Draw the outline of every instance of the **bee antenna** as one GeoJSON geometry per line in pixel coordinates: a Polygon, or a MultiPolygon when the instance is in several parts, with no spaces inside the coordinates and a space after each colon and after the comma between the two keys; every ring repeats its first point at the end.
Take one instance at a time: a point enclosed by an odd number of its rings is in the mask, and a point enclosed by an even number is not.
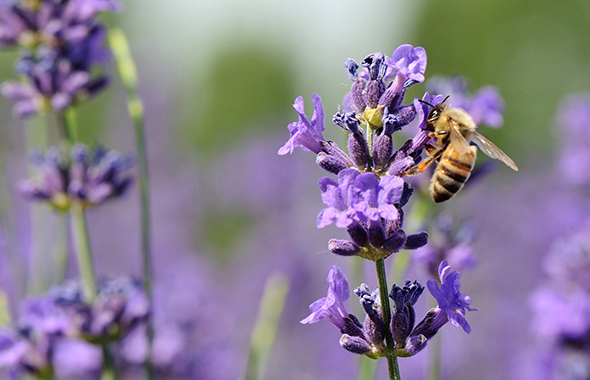
{"type": "Polygon", "coordinates": [[[451,95],[447,95],[443,100],[441,103],[441,104],[446,102],[446,101],[450,96],[451,95]]]}
{"type": "Polygon", "coordinates": [[[418,101],[431,107],[434,108],[434,106],[432,104],[421,99],[418,99],[418,101]]]}

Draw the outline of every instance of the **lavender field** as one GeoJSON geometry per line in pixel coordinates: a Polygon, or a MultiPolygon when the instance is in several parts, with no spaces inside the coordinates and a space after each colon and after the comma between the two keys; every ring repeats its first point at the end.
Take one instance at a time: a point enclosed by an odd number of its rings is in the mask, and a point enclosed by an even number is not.
{"type": "Polygon", "coordinates": [[[0,379],[131,380],[474,379],[590,380],[590,62],[588,6],[582,1],[513,3],[506,0],[476,5],[464,0],[449,4],[431,0],[411,2],[279,2],[112,0],[0,0],[0,379]]]}

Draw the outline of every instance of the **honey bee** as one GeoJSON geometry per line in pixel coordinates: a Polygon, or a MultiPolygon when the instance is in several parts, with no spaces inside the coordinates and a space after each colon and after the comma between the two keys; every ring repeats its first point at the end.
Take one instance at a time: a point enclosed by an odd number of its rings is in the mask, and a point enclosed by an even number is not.
{"type": "Polygon", "coordinates": [[[463,109],[450,107],[443,104],[446,99],[435,107],[427,103],[432,107],[427,119],[427,130],[431,130],[430,137],[436,140],[436,146],[426,145],[428,156],[423,162],[411,168],[404,174],[411,175],[416,175],[422,172],[435,161],[438,163],[431,180],[429,191],[435,203],[443,202],[453,197],[464,185],[470,175],[476,159],[477,147],[488,156],[501,161],[513,170],[518,171],[518,168],[511,158],[485,137],[476,130],[477,126],[468,113],[463,109]],[[470,141],[474,142],[477,146],[470,146],[470,141]]]}

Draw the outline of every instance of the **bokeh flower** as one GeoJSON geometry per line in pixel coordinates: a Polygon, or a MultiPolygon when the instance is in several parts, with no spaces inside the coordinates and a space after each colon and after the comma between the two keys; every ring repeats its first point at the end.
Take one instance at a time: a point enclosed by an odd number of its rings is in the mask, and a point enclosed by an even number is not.
{"type": "Polygon", "coordinates": [[[73,146],[69,153],[69,157],[56,148],[50,148],[44,153],[35,150],[31,155],[33,163],[37,169],[37,176],[24,181],[20,184],[21,193],[27,198],[46,202],[58,210],[67,210],[74,202],[82,207],[91,207],[99,205],[111,199],[117,198],[123,195],[132,183],[132,179],[126,172],[134,163],[133,155],[121,155],[113,150],[108,150],[100,146],[92,150],[82,144],[78,143],[73,146]]]}

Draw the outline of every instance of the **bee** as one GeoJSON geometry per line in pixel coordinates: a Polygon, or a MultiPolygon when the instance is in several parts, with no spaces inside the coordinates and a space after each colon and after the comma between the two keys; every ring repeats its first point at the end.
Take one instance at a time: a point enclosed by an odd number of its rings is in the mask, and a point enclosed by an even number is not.
{"type": "Polygon", "coordinates": [[[447,97],[440,104],[433,106],[429,104],[432,108],[428,116],[426,129],[430,131],[430,137],[436,140],[436,146],[426,145],[428,156],[424,161],[408,170],[405,174],[413,176],[421,173],[435,161],[438,163],[433,175],[429,189],[430,194],[435,203],[443,202],[453,197],[464,185],[471,173],[476,159],[477,147],[490,157],[501,161],[513,170],[518,171],[518,168],[511,158],[507,156],[504,152],[476,130],[477,126],[471,117],[465,110],[448,106],[443,104],[447,97]],[[471,146],[470,141],[474,142],[477,146],[471,146]]]}

